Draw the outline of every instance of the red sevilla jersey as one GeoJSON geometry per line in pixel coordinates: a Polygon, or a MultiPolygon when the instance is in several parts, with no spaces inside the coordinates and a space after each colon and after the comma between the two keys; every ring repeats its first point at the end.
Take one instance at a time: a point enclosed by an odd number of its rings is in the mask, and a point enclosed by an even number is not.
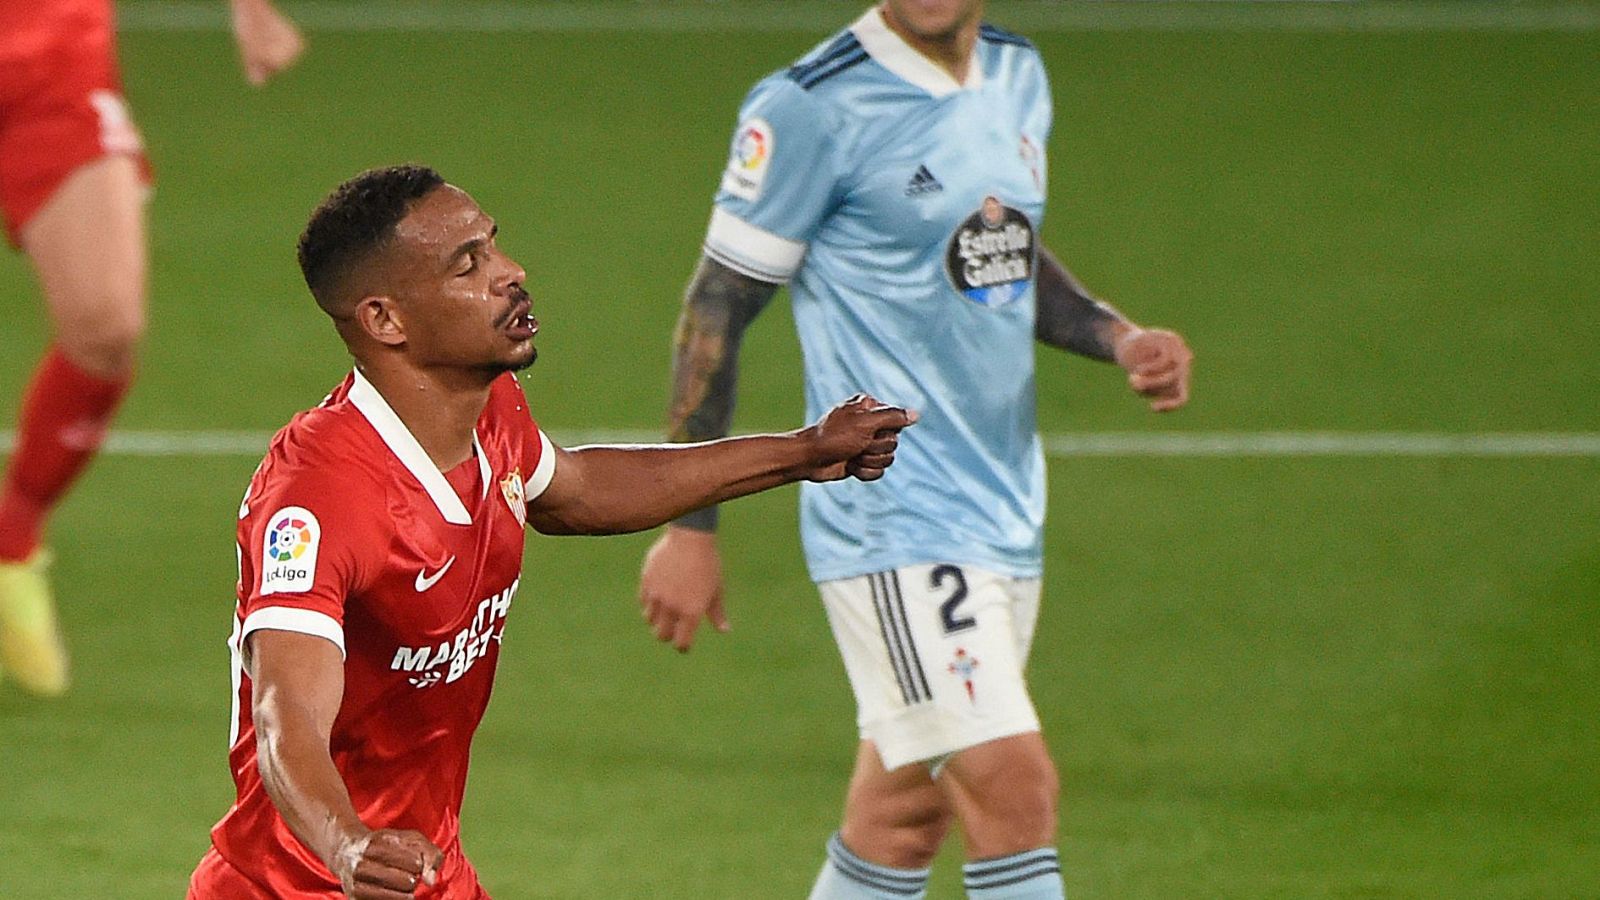
{"type": "Polygon", "coordinates": [[[112,40],[112,6],[110,0],[0,0],[0,59],[35,56],[44,51],[56,51],[85,44],[109,48],[112,40]]]}
{"type": "Polygon", "coordinates": [[[514,375],[497,379],[475,431],[474,458],[443,475],[374,387],[355,371],[317,408],[299,415],[275,437],[241,505],[238,532],[240,579],[231,647],[235,688],[230,760],[238,800],[212,831],[213,846],[229,865],[275,898],[343,897],[336,879],[282,822],[259,777],[244,638],[260,628],[320,635],[345,652],[345,694],[331,734],[331,754],[363,822],[370,827],[416,829],[447,853],[438,889],[418,896],[478,897],[476,878],[459,847],[458,826],[472,736],[488,703],[504,625],[520,578],[527,501],[541,494],[554,473],[555,451],[532,419],[514,375]]]}

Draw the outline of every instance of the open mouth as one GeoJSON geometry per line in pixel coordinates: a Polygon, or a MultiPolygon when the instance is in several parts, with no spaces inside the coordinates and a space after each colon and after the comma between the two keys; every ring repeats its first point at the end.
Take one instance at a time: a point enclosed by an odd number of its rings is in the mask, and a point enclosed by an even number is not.
{"type": "Polygon", "coordinates": [[[531,339],[539,330],[538,320],[531,314],[531,302],[523,301],[515,306],[509,315],[504,330],[508,337],[516,341],[523,341],[531,339]]]}

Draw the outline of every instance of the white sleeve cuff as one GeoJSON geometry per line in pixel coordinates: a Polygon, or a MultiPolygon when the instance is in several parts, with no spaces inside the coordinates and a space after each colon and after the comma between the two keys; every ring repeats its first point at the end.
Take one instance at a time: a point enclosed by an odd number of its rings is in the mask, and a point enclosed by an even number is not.
{"type": "Polygon", "coordinates": [[[246,650],[248,636],[255,630],[274,630],[294,632],[323,638],[333,643],[339,648],[342,657],[345,653],[344,633],[340,623],[326,614],[312,610],[289,607],[264,607],[253,612],[245,618],[240,630],[239,645],[241,652],[248,658],[246,650]]]}
{"type": "Polygon", "coordinates": [[[524,485],[525,503],[530,503],[545,491],[553,478],[556,464],[556,454],[552,444],[541,429],[539,433],[540,445],[540,457],[535,469],[528,477],[524,485]]]}
{"type": "Polygon", "coordinates": [[[775,284],[783,284],[797,271],[806,253],[807,245],[779,236],[747,222],[720,207],[714,207],[704,245],[707,255],[734,270],[753,278],[775,284]]]}

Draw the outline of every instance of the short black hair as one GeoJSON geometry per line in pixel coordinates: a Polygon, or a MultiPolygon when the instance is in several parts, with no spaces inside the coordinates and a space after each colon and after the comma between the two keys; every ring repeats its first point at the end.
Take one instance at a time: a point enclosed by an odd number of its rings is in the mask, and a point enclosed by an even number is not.
{"type": "Polygon", "coordinates": [[[308,288],[325,311],[337,314],[335,292],[342,278],[358,263],[393,236],[395,227],[408,211],[411,204],[445,183],[439,172],[427,166],[408,164],[366,170],[336,187],[313,212],[298,242],[298,261],[308,288]]]}

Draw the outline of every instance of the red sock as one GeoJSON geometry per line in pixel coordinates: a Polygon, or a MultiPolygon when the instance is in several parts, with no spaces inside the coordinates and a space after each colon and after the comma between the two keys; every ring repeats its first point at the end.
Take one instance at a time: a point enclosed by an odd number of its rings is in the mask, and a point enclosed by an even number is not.
{"type": "Polygon", "coordinates": [[[131,375],[109,380],[81,370],[53,347],[48,350],[32,378],[23,400],[15,450],[0,495],[0,561],[17,561],[29,558],[39,545],[41,529],[49,512],[98,449],[114,412],[127,389],[131,375]]]}

